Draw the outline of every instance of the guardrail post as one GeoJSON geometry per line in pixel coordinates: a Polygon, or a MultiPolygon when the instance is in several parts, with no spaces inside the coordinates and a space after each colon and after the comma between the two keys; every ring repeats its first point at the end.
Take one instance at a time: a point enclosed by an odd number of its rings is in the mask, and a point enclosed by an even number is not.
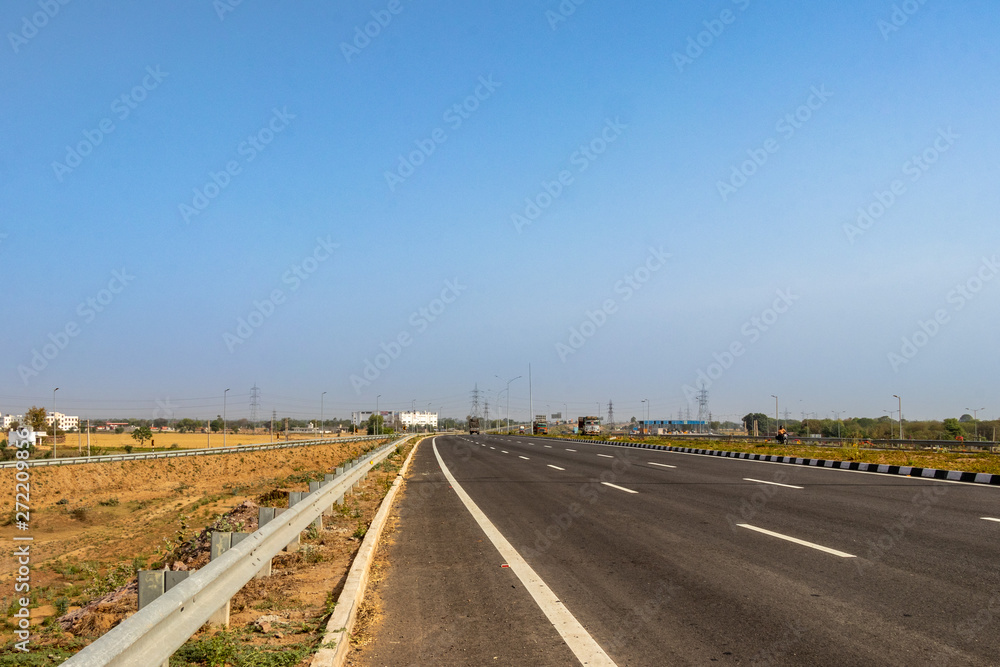
{"type": "MultiPolygon", "coordinates": [[[[145,571],[139,570],[138,575],[138,585],[139,599],[138,608],[141,610],[176,585],[188,577],[189,571],[171,571],[167,570],[145,571]]],[[[167,659],[158,667],[169,667],[169,659],[167,659]]]]}

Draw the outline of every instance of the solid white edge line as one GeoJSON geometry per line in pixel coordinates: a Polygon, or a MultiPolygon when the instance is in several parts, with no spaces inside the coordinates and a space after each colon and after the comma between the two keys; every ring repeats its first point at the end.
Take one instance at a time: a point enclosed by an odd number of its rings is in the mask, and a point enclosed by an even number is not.
{"type": "Polygon", "coordinates": [[[802,489],[805,487],[774,482],[749,478],[743,478],[744,481],[748,481],[752,482],[772,485],[795,489],[802,489]]]}
{"type": "Polygon", "coordinates": [[[563,471],[566,469],[561,467],[550,464],[548,464],[548,467],[553,468],[557,470],[563,471]]]}
{"type": "Polygon", "coordinates": [[[600,646],[551,590],[478,507],[453,476],[445,464],[436,446],[436,438],[433,438],[432,445],[439,466],[456,493],[470,513],[532,597],[579,661],[585,665],[601,665],[612,667],[617,666],[600,646]]]}
{"type": "Polygon", "coordinates": [[[735,524],[738,526],[778,538],[844,558],[855,558],[855,555],[850,554],[799,539],[747,524],[735,524]]]}
{"type": "Polygon", "coordinates": [[[982,520],[985,520],[995,522],[1000,522],[1000,518],[985,517],[981,517],[982,520]]]}
{"type": "Polygon", "coordinates": [[[620,486],[607,482],[602,482],[602,484],[619,490],[634,494],[638,493],[638,491],[630,489],[620,486]]]}
{"type": "Polygon", "coordinates": [[[658,466],[659,467],[672,468],[676,468],[677,466],[667,464],[663,464],[654,462],[647,462],[648,465],[658,466]]]}

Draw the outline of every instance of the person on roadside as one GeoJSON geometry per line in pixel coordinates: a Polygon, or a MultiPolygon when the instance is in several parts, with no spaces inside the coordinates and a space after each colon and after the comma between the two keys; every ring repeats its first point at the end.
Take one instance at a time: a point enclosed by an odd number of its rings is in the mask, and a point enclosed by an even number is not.
{"type": "Polygon", "coordinates": [[[777,441],[781,444],[785,444],[787,440],[787,430],[782,426],[778,428],[777,437],[777,441]]]}

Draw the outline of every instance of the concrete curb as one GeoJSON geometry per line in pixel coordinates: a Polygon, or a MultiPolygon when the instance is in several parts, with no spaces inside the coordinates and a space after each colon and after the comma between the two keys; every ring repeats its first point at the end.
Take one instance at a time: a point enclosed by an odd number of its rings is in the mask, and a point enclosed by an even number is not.
{"type": "Polygon", "coordinates": [[[417,442],[411,450],[369,527],[361,546],[348,573],[347,580],[329,621],[321,645],[329,648],[321,648],[312,658],[311,667],[340,667],[346,658],[349,647],[349,638],[354,626],[358,609],[363,599],[368,580],[371,563],[387,518],[396,494],[401,485],[411,460],[421,441],[417,442]]]}
{"type": "Polygon", "coordinates": [[[651,449],[684,453],[797,465],[866,472],[989,485],[1000,486],[1000,474],[979,473],[893,465],[820,459],[809,459],[787,456],[756,454],[729,451],[614,441],[553,438],[544,438],[569,442],[582,442],[640,449],[651,449]]]}

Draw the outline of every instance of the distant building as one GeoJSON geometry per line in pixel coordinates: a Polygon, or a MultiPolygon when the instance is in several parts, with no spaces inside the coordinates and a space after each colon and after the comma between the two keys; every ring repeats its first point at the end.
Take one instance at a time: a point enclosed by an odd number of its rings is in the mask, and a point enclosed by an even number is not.
{"type": "Polygon", "coordinates": [[[74,430],[79,428],[79,416],[69,416],[58,412],[46,414],[46,425],[51,426],[54,418],[57,420],[58,429],[65,431],[74,430]]]}
{"type": "Polygon", "coordinates": [[[426,426],[436,428],[438,423],[438,413],[414,411],[405,411],[398,414],[401,426],[405,429],[411,426],[417,427],[426,426]]]}
{"type": "MultiPolygon", "coordinates": [[[[375,411],[357,411],[352,413],[351,417],[352,425],[359,426],[365,425],[372,415],[376,414],[375,411]]],[[[391,411],[378,411],[382,416],[384,425],[391,425],[395,423],[398,418],[398,413],[391,411]]]]}

